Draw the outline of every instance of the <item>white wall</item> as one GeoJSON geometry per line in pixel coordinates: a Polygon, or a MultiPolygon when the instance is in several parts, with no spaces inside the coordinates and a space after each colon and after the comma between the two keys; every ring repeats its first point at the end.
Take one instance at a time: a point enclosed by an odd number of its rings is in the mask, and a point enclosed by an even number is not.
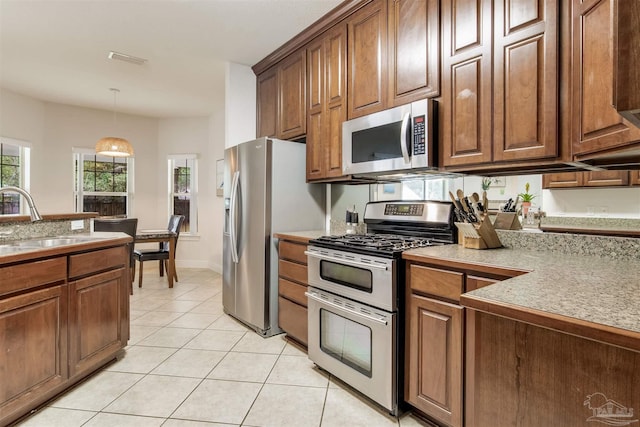
{"type": "Polygon", "coordinates": [[[548,216],[593,217],[628,218],[640,219],[640,187],[620,188],[613,187],[609,188],[587,188],[543,190],[544,210],[548,216]]]}

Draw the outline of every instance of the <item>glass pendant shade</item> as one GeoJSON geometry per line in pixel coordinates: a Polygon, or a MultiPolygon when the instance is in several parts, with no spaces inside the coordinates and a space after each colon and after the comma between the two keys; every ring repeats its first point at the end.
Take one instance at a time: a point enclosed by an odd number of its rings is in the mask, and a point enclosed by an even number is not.
{"type": "Polygon", "coordinates": [[[128,140],[122,138],[112,137],[103,137],[96,143],[95,150],[97,154],[102,155],[117,157],[128,157],[134,155],[134,151],[131,145],[128,140]]]}

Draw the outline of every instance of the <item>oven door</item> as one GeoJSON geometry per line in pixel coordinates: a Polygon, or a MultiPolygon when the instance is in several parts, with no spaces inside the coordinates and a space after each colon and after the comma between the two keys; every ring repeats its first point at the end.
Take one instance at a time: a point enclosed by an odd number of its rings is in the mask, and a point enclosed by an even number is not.
{"type": "Polygon", "coordinates": [[[388,311],[395,311],[397,307],[396,294],[396,261],[392,259],[361,255],[349,252],[311,246],[306,251],[308,267],[308,285],[324,290],[388,311]]]}
{"type": "Polygon", "coordinates": [[[386,408],[393,415],[397,414],[398,379],[396,346],[397,342],[396,330],[397,314],[387,312],[363,305],[318,289],[310,287],[306,294],[308,298],[308,356],[316,364],[386,408]]]}

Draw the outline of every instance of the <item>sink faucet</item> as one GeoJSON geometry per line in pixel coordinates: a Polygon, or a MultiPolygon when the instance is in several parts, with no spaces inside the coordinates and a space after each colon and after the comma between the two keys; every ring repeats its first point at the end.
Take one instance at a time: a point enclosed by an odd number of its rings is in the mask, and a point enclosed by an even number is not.
{"type": "Polygon", "coordinates": [[[32,197],[29,193],[22,189],[18,187],[10,186],[5,187],[0,188],[0,194],[8,192],[15,192],[21,194],[27,201],[30,211],[30,216],[32,222],[43,220],[37,209],[35,205],[34,201],[32,197]]]}

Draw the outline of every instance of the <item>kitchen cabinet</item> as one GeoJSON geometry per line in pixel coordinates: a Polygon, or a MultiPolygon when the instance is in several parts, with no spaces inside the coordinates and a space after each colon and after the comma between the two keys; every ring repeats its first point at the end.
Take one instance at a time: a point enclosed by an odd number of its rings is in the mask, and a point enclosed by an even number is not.
{"type": "Polygon", "coordinates": [[[389,83],[389,107],[400,105],[426,98],[438,96],[440,92],[440,43],[439,32],[440,19],[439,0],[388,0],[389,83]]]}
{"type": "Polygon", "coordinates": [[[342,122],[346,120],[346,75],[347,53],[347,33],[346,24],[338,24],[307,47],[307,136],[306,140],[307,150],[307,170],[306,175],[307,181],[340,177],[342,173],[342,122]]]}
{"type": "Polygon", "coordinates": [[[124,244],[104,249],[90,250],[66,254],[63,249],[51,248],[55,255],[47,256],[34,252],[33,259],[0,264],[0,349],[0,371],[3,375],[0,390],[0,425],[6,425],[40,405],[114,358],[126,345],[129,338],[129,295],[130,281],[128,247],[124,244]]]}
{"type": "Polygon", "coordinates": [[[307,323],[307,298],[305,294],[308,286],[307,279],[307,257],[304,253],[307,245],[301,242],[284,240],[280,238],[278,248],[279,253],[278,276],[278,323],[280,328],[286,332],[287,336],[302,344],[306,347],[308,342],[307,323]]]}
{"type": "Polygon", "coordinates": [[[0,268],[3,295],[0,299],[0,370],[2,374],[2,387],[0,387],[0,424],[4,425],[27,411],[34,401],[42,402],[68,380],[67,347],[68,287],[66,283],[66,271],[67,261],[65,257],[57,258],[14,265],[0,268]]]}
{"type": "Polygon", "coordinates": [[[636,185],[640,185],[640,170],[632,170],[634,171],[629,171],[630,175],[630,184],[635,186],[636,185]]]}
{"type": "Polygon", "coordinates": [[[405,320],[406,333],[405,337],[405,400],[428,417],[446,426],[463,426],[464,361],[465,357],[464,343],[465,335],[465,309],[459,305],[460,294],[486,286],[511,276],[504,276],[504,271],[493,274],[481,274],[465,269],[452,269],[426,257],[423,262],[406,262],[406,300],[407,314],[405,320]]]}
{"type": "Polygon", "coordinates": [[[380,111],[387,108],[388,87],[387,40],[387,5],[386,0],[374,0],[348,18],[347,22],[348,30],[348,58],[347,115],[349,119],[380,111]]]}
{"type": "Polygon", "coordinates": [[[121,348],[125,347],[128,340],[128,306],[130,281],[128,268],[122,268],[122,256],[129,256],[126,247],[117,247],[69,256],[70,278],[83,277],[69,282],[70,309],[69,314],[69,367],[71,376],[91,371],[102,364],[121,348]]]}
{"type": "MultiPolygon", "coordinates": [[[[615,54],[614,43],[614,11],[618,8],[618,14],[625,14],[624,8],[632,6],[633,1],[617,0],[573,0],[573,48],[571,68],[572,72],[572,130],[573,152],[577,160],[589,158],[591,154],[613,149],[626,148],[634,142],[640,141],[640,129],[632,125],[619,114],[613,105],[614,99],[614,58],[615,54]]],[[[627,87],[624,91],[630,91],[633,87],[627,87]]]]}
{"type": "Polygon", "coordinates": [[[451,1],[442,4],[443,34],[442,116],[441,164],[448,168],[497,162],[509,162],[539,160],[552,161],[560,155],[558,120],[560,108],[559,65],[565,48],[558,42],[561,17],[561,8],[556,0],[500,2],[482,0],[477,2],[451,1]]]}
{"type": "Polygon", "coordinates": [[[619,113],[626,119],[637,127],[640,127],[640,24],[640,2],[632,0],[618,0],[615,10],[614,31],[614,105],[619,113]]]}
{"type": "Polygon", "coordinates": [[[268,136],[286,140],[298,138],[306,133],[306,51],[302,49],[293,53],[273,67],[260,74],[257,78],[257,137],[268,136]]]}
{"type": "Polygon", "coordinates": [[[630,184],[630,171],[610,171],[604,170],[602,171],[594,171],[572,172],[545,174],[543,175],[542,186],[543,189],[558,188],[597,187],[626,186],[630,184]]]}

